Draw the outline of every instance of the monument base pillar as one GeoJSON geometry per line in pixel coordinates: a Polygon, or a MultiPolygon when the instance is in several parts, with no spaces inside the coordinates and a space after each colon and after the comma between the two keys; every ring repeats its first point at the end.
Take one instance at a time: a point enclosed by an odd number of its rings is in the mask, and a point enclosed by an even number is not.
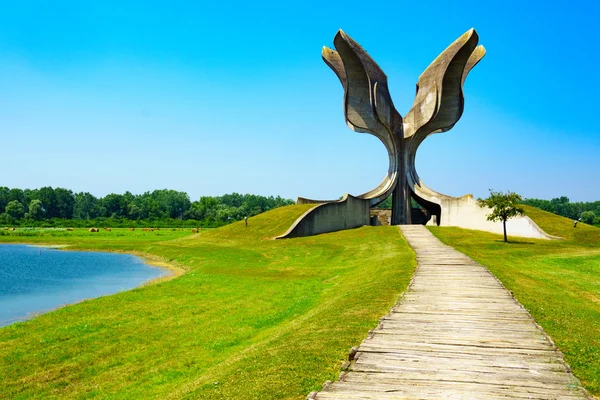
{"type": "Polygon", "coordinates": [[[392,194],[392,210],[391,225],[410,224],[412,223],[411,212],[411,192],[408,187],[407,182],[400,182],[396,186],[392,194]]]}

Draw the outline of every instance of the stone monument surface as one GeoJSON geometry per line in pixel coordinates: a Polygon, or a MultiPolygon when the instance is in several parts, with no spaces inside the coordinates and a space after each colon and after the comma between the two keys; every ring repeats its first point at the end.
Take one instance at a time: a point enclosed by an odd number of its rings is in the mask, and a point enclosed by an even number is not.
{"type": "MultiPolygon", "coordinates": [[[[334,38],[334,50],[324,46],[321,57],[338,77],[344,90],[343,106],[346,123],[355,132],[372,134],[382,141],[388,152],[389,162],[387,174],[379,185],[369,192],[356,196],[346,195],[340,200],[332,201],[298,198],[298,203],[313,203],[318,204],[299,218],[282,237],[304,236],[350,228],[370,224],[369,210],[391,196],[392,200],[391,224],[426,224],[449,225],[500,232],[502,228],[486,220],[487,209],[480,209],[472,195],[457,198],[441,194],[427,187],[418,176],[415,166],[415,160],[418,147],[429,135],[450,130],[462,116],[464,108],[463,86],[467,75],[486,53],[485,47],[478,45],[479,38],[474,29],[470,29],[444,50],[426,69],[418,78],[416,95],[412,107],[404,117],[396,110],[389,92],[386,74],[373,59],[361,46],[341,29],[334,38]],[[413,201],[419,204],[418,208],[412,208],[413,201]]],[[[528,217],[511,220],[521,237],[547,237],[528,217]]]]}

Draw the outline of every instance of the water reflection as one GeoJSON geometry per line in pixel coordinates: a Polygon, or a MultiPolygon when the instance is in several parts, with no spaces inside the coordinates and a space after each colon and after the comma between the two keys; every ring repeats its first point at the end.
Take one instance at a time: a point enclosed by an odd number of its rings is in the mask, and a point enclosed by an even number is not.
{"type": "Polygon", "coordinates": [[[25,245],[2,244],[0,248],[0,326],[4,326],[42,312],[85,299],[103,296],[134,288],[144,282],[168,274],[165,270],[149,267],[139,258],[132,255],[97,252],[65,251],[54,248],[47,248],[25,245]]]}

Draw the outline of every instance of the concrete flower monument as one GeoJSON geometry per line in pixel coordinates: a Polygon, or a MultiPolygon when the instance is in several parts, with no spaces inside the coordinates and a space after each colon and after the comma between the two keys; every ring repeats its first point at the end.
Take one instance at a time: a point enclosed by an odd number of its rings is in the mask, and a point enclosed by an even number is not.
{"type": "MultiPolygon", "coordinates": [[[[451,44],[435,59],[419,77],[416,94],[412,107],[404,117],[396,110],[388,88],[387,76],[369,54],[354,40],[340,29],[334,39],[335,50],[323,47],[322,58],[338,77],[344,90],[343,112],[347,125],[355,132],[372,134],[381,140],[388,152],[389,162],[387,174],[379,185],[369,192],[356,196],[346,195],[339,201],[329,201],[298,198],[298,203],[314,203],[318,204],[299,218],[282,237],[304,236],[350,228],[370,224],[369,210],[392,195],[391,224],[429,224],[463,226],[476,229],[497,230],[485,217],[486,210],[480,208],[471,194],[458,198],[441,194],[427,187],[418,176],[415,166],[415,158],[419,146],[429,135],[450,130],[462,116],[464,108],[463,86],[468,73],[485,55],[486,49],[478,44],[479,38],[474,29],[470,29],[451,44]],[[411,208],[412,200],[419,204],[420,208],[411,208]]],[[[546,235],[527,217],[515,222],[523,226],[517,230],[522,236],[541,237],[546,235]]]]}

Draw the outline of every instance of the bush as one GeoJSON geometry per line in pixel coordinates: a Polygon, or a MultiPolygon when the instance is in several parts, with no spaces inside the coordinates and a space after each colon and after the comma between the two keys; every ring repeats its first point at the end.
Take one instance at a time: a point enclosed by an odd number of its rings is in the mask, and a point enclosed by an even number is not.
{"type": "Polygon", "coordinates": [[[586,211],[581,214],[581,221],[587,224],[594,224],[596,217],[595,213],[591,211],[586,211]]]}
{"type": "Polygon", "coordinates": [[[14,220],[11,216],[6,213],[2,213],[1,215],[0,213],[0,225],[10,225],[14,224],[14,220]]]}

